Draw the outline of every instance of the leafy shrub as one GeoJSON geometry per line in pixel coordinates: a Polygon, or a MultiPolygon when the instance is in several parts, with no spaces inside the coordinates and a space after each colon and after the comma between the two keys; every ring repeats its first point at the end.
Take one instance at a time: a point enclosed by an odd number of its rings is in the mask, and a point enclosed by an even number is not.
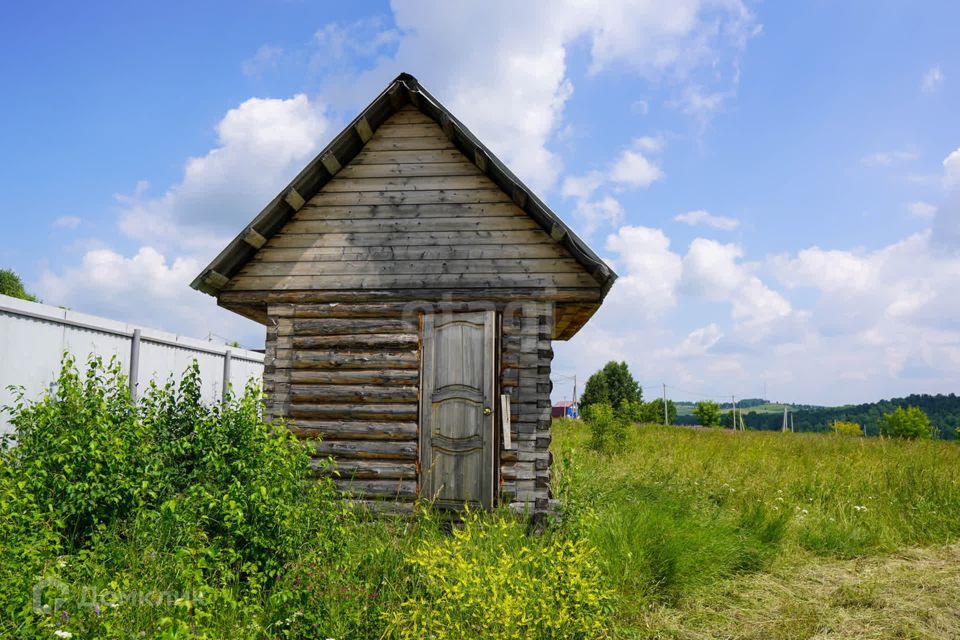
{"type": "Polygon", "coordinates": [[[836,434],[847,436],[861,437],[865,435],[862,426],[857,423],[848,421],[836,420],[833,424],[833,429],[836,434]]]}
{"type": "Polygon", "coordinates": [[[643,421],[645,416],[643,403],[638,401],[630,400],[622,403],[615,411],[617,418],[628,425],[637,423],[643,421]]]}
{"type": "Polygon", "coordinates": [[[386,636],[402,640],[429,638],[439,640],[469,638],[497,639],[534,638],[540,640],[606,638],[605,621],[609,612],[610,593],[602,586],[600,570],[593,560],[594,551],[585,541],[545,537],[538,539],[528,537],[524,523],[506,515],[483,517],[467,513],[462,528],[454,529],[452,536],[424,542],[409,559],[413,569],[414,593],[388,615],[386,636]]]}
{"type": "Polygon", "coordinates": [[[3,453],[7,470],[18,477],[18,487],[45,512],[49,514],[68,551],[83,547],[97,529],[129,514],[145,500],[159,468],[148,433],[140,421],[118,361],[104,365],[100,358],[92,358],[85,374],[81,375],[70,358],[65,358],[54,393],[33,404],[25,403],[21,389],[10,412],[16,446],[6,446],[3,453]]]}
{"type": "Polygon", "coordinates": [[[884,415],[880,422],[880,434],[887,437],[907,439],[928,439],[933,437],[933,428],[927,415],[919,407],[910,406],[906,407],[899,407],[892,412],[884,415]]]}
{"type": "Polygon", "coordinates": [[[192,366],[178,384],[152,385],[140,404],[132,402],[118,363],[91,359],[84,374],[66,357],[54,393],[33,404],[19,399],[9,410],[15,431],[0,452],[0,536],[0,593],[3,597],[0,636],[34,637],[65,624],[80,637],[130,637],[129,629],[145,629],[162,637],[180,637],[181,632],[202,637],[241,637],[258,632],[247,622],[260,614],[263,591],[270,589],[283,569],[307,548],[326,550],[341,531],[334,524],[344,508],[334,497],[331,483],[310,478],[309,458],[304,447],[280,424],[263,424],[258,387],[249,385],[241,397],[207,406],[202,400],[198,366],[192,366]],[[90,601],[89,593],[123,594],[175,593],[184,595],[159,603],[124,604],[116,609],[90,601]],[[38,584],[61,585],[49,597],[62,597],[59,608],[48,614],[33,609],[32,588],[38,584]],[[199,604],[194,595],[206,593],[199,604]]]}
{"type": "Polygon", "coordinates": [[[583,413],[583,419],[591,429],[590,448],[601,453],[612,454],[623,450],[626,440],[628,423],[608,403],[588,404],[583,413]]]}
{"type": "Polygon", "coordinates": [[[710,427],[718,427],[720,423],[720,407],[718,403],[711,401],[699,401],[696,405],[693,411],[693,415],[701,426],[710,427]]]}

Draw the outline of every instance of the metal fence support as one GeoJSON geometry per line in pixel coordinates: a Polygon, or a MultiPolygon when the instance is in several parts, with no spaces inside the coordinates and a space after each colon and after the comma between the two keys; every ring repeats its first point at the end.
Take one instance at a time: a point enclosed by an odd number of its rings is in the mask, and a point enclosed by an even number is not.
{"type": "Polygon", "coordinates": [[[222,386],[222,398],[225,403],[228,398],[230,386],[230,377],[231,369],[232,351],[227,350],[224,355],[222,386]]]}
{"type": "Polygon", "coordinates": [[[129,376],[129,386],[131,398],[135,401],[137,400],[138,380],[141,339],[141,329],[134,329],[131,341],[130,365],[129,376]]]}

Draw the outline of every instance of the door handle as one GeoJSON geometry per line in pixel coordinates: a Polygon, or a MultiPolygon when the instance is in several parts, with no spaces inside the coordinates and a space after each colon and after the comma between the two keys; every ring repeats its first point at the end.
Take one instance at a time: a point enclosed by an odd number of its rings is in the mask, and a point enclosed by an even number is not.
{"type": "Polygon", "coordinates": [[[492,414],[492,409],[488,407],[484,407],[483,411],[483,415],[488,416],[492,414]]]}

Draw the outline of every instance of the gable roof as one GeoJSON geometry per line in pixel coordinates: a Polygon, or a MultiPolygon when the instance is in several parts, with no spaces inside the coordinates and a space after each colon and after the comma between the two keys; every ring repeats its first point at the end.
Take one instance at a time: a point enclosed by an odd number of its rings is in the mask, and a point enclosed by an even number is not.
{"type": "Polygon", "coordinates": [[[192,288],[216,296],[265,243],[285,225],[296,212],[361,151],[378,127],[401,108],[410,103],[438,123],[456,147],[496,184],[522,209],[559,243],[597,280],[604,296],[618,276],[587,245],[460,122],[410,74],[401,73],[282,190],[220,253],[191,283],[192,288]]]}

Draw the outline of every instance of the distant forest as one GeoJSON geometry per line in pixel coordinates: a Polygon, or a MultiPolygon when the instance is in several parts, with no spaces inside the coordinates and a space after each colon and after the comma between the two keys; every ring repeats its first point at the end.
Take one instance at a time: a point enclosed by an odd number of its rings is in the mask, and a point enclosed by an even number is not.
{"type": "MultiPolygon", "coordinates": [[[[941,439],[957,439],[956,429],[960,426],[960,397],[952,393],[948,395],[913,394],[903,398],[895,398],[872,403],[835,407],[791,406],[795,431],[823,432],[832,430],[831,424],[837,420],[856,422],[865,428],[867,435],[874,436],[879,435],[879,418],[899,407],[917,406],[927,414],[941,439]]],[[[770,404],[762,400],[750,399],[737,403],[743,410],[743,419],[747,429],[760,430],[781,430],[783,422],[783,413],[770,410],[770,404]],[[759,412],[750,408],[762,405],[765,411],[759,412]]],[[[678,425],[696,425],[696,419],[691,415],[685,415],[682,410],[675,420],[678,425]]],[[[730,411],[730,402],[721,405],[724,411],[730,411]]],[[[676,403],[680,405],[693,403],[676,403]]]]}

